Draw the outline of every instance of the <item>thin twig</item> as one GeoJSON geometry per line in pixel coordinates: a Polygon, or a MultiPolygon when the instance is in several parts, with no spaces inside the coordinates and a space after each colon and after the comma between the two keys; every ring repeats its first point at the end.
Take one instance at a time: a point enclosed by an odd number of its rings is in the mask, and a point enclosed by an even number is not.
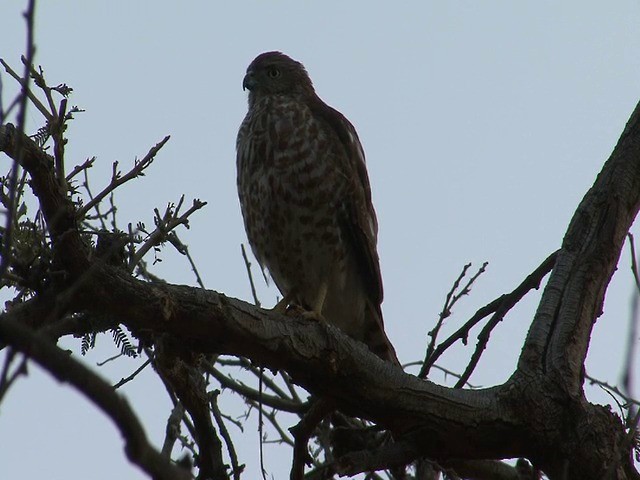
{"type": "Polygon", "coordinates": [[[115,203],[114,195],[113,191],[109,196],[110,209],[105,213],[108,214],[106,215],[111,214],[111,227],[112,231],[116,231],[118,230],[117,226],[116,217],[117,207],[115,203]]]}
{"type": "Polygon", "coordinates": [[[454,282],[450,290],[446,295],[444,304],[435,326],[428,334],[430,338],[425,358],[429,358],[433,351],[439,331],[445,319],[451,315],[451,307],[450,302],[461,281],[472,264],[469,263],[464,265],[461,272],[454,282]]]}
{"type": "Polygon", "coordinates": [[[54,155],[56,175],[61,186],[65,192],[69,189],[66,180],[64,162],[65,141],[64,137],[67,103],[67,98],[62,98],[60,105],[59,114],[54,115],[54,121],[49,126],[54,142],[54,155]]]}
{"type": "Polygon", "coordinates": [[[292,447],[294,446],[294,441],[285,431],[279,424],[276,415],[277,409],[270,412],[266,411],[260,406],[258,402],[252,400],[248,400],[249,405],[253,408],[258,410],[263,409],[263,415],[271,424],[275,429],[280,436],[280,442],[288,445],[292,447]]]}
{"type": "Polygon", "coordinates": [[[156,208],[155,212],[157,225],[155,230],[151,232],[143,245],[137,250],[130,266],[130,269],[137,265],[150,249],[156,246],[166,239],[167,234],[179,225],[188,225],[188,217],[196,211],[204,207],[208,203],[194,199],[191,207],[183,214],[177,217],[178,210],[173,211],[171,204],[166,210],[164,216],[160,216],[159,212],[156,208]]]}
{"type": "Polygon", "coordinates": [[[616,386],[610,384],[602,380],[597,379],[585,373],[585,379],[589,381],[591,385],[597,385],[614,394],[621,398],[625,404],[623,407],[630,405],[634,405],[640,408],[640,401],[628,395],[623,392],[616,386]]]}
{"type": "Polygon", "coordinates": [[[251,264],[248,259],[245,248],[244,244],[241,244],[241,249],[242,255],[249,280],[252,294],[254,301],[254,303],[257,307],[261,307],[261,304],[258,298],[253,278],[251,270],[251,264]]]}
{"type": "Polygon", "coordinates": [[[629,241],[631,260],[631,268],[636,286],[640,293],[640,275],[638,269],[636,255],[634,238],[633,234],[629,232],[627,235],[629,241]]]}
{"type": "Polygon", "coordinates": [[[94,157],[89,158],[79,165],[76,165],[72,171],[66,176],[66,180],[68,184],[77,174],[78,174],[92,167],[96,159],[95,155],[94,157]]]}
{"type": "Polygon", "coordinates": [[[258,420],[259,442],[259,459],[262,476],[263,480],[267,480],[266,477],[266,471],[264,463],[264,435],[263,431],[264,425],[263,417],[264,411],[264,404],[262,400],[263,392],[264,369],[260,367],[259,374],[259,386],[258,393],[259,397],[258,404],[259,408],[258,409],[258,420]]]}
{"type": "Polygon", "coordinates": [[[105,361],[97,362],[96,365],[100,367],[105,365],[106,364],[116,360],[117,359],[123,356],[123,354],[121,353],[119,353],[115,355],[104,360],[105,361]]]}
{"type": "MultiPolygon", "coordinates": [[[[48,122],[52,119],[52,115],[47,109],[40,101],[31,91],[27,91],[26,95],[34,106],[38,109],[48,122]]],[[[0,58],[0,64],[2,64],[5,69],[5,71],[22,85],[23,84],[23,80],[4,60],[0,58]]],[[[25,68],[25,73],[26,77],[30,77],[28,68],[25,68]]],[[[29,54],[27,54],[27,59],[29,58],[29,54]]],[[[30,3],[34,3],[32,0],[30,3]]]]}
{"type": "Polygon", "coordinates": [[[451,315],[451,311],[454,305],[459,301],[461,297],[469,294],[473,284],[481,274],[485,272],[488,262],[484,262],[477,272],[473,275],[462,289],[456,293],[462,280],[466,275],[467,270],[471,267],[471,263],[464,265],[463,269],[451,288],[446,297],[445,302],[435,327],[429,333],[430,341],[428,345],[425,357],[425,361],[429,359],[433,353],[439,332],[443,324],[445,319],[451,315]]]}
{"type": "Polygon", "coordinates": [[[297,391],[289,375],[286,371],[283,370],[279,372],[289,391],[291,396],[291,399],[296,402],[303,403],[299,396],[297,391]]]}
{"type": "Polygon", "coordinates": [[[40,67],[38,72],[31,64],[30,68],[32,77],[34,78],[34,83],[42,89],[45,94],[49,107],[49,111],[53,114],[53,118],[59,117],[54,100],[53,101],[52,90],[47,84],[44,78],[42,67],[40,67]]]}
{"type": "Polygon", "coordinates": [[[308,450],[308,442],[313,432],[320,422],[331,412],[335,409],[335,405],[331,399],[321,398],[315,401],[309,410],[296,426],[290,429],[295,439],[292,466],[290,476],[290,480],[303,480],[305,466],[312,463],[308,450]]]}
{"type": "Polygon", "coordinates": [[[144,170],[151,164],[158,152],[167,142],[171,137],[167,135],[158,143],[150,149],[143,159],[135,163],[131,170],[124,175],[120,175],[115,166],[110,183],[89,202],[77,211],[76,218],[83,218],[87,212],[114,190],[123,184],[137,177],[142,175],[144,170]]]}
{"type": "MultiPolygon", "coordinates": [[[[19,158],[13,165],[9,182],[9,207],[6,214],[5,229],[3,233],[2,244],[0,252],[0,278],[2,278],[9,268],[11,260],[12,238],[15,225],[14,223],[17,207],[16,201],[17,189],[21,160],[24,154],[22,146],[22,135],[18,135],[18,140],[17,149],[19,158]]],[[[29,85],[30,81],[29,68],[33,59],[35,47],[34,46],[34,14],[35,0],[29,0],[26,12],[24,14],[27,29],[26,62],[24,78],[19,80],[21,85],[21,92],[19,102],[19,107],[17,117],[17,129],[20,134],[24,133],[26,121],[27,101],[30,92],[29,85]]],[[[6,69],[8,67],[3,60],[6,69]]]]}
{"type": "MultiPolygon", "coordinates": [[[[442,367],[437,364],[435,364],[431,367],[440,371],[445,374],[445,378],[448,375],[460,379],[462,375],[446,368],[442,367]]],[[[417,366],[422,366],[424,361],[415,361],[411,362],[402,365],[403,369],[410,367],[417,366]]],[[[465,386],[471,389],[477,389],[481,386],[476,385],[466,382],[465,386]]]]}
{"type": "Polygon", "coordinates": [[[227,421],[233,424],[240,432],[244,433],[244,427],[243,423],[233,418],[229,415],[227,415],[221,412],[222,417],[227,421]]]}
{"type": "MultiPolygon", "coordinates": [[[[633,385],[635,360],[638,324],[638,315],[640,299],[640,277],[638,271],[637,261],[634,238],[632,234],[628,232],[628,238],[630,247],[631,259],[631,268],[636,286],[636,290],[632,300],[632,306],[629,321],[629,330],[627,336],[627,345],[624,365],[622,375],[622,384],[628,396],[634,396],[634,387],[633,385]]],[[[633,408],[631,408],[631,413],[633,413],[633,408]]]]}
{"type": "MultiPolygon", "coordinates": [[[[259,378],[260,376],[260,369],[256,367],[245,357],[238,357],[236,358],[219,358],[217,361],[218,364],[226,366],[232,366],[241,367],[249,371],[259,378]]],[[[282,398],[288,398],[287,394],[269,377],[265,377],[264,381],[266,386],[270,389],[277,395],[282,398]]]]}
{"type": "Polygon", "coordinates": [[[149,358],[138,368],[131,374],[128,376],[123,378],[113,386],[114,389],[117,389],[121,387],[132,380],[141,372],[151,363],[151,359],[149,358]]]}
{"type": "Polygon", "coordinates": [[[238,459],[233,442],[224,422],[223,417],[217,404],[217,398],[220,392],[221,391],[217,390],[209,393],[209,400],[212,413],[228,451],[232,466],[232,472],[234,480],[240,480],[240,474],[244,469],[244,465],[240,466],[238,462],[238,459]]]}
{"type": "Polygon", "coordinates": [[[186,256],[193,272],[195,274],[197,283],[203,290],[205,287],[196,265],[192,257],[189,252],[188,246],[182,242],[180,240],[176,232],[169,232],[167,236],[167,240],[174,246],[179,253],[186,256]]]}
{"type": "Polygon", "coordinates": [[[544,277],[549,273],[555,264],[558,250],[548,257],[510,293],[502,295],[480,309],[461,327],[444,341],[437,346],[429,357],[425,359],[424,365],[418,375],[421,378],[426,378],[430,369],[440,356],[452,345],[459,340],[466,343],[470,330],[482,320],[489,315],[500,310],[503,316],[532,289],[539,288],[540,283],[544,277]]]}
{"type": "Polygon", "coordinates": [[[257,401],[261,401],[268,406],[283,411],[300,414],[306,411],[308,407],[308,403],[297,402],[286,397],[282,397],[264,394],[261,396],[259,391],[247,386],[240,382],[230,378],[211,365],[204,364],[203,368],[218,381],[223,388],[227,388],[247,398],[257,401]]]}
{"type": "Polygon", "coordinates": [[[465,370],[454,386],[454,388],[462,388],[466,383],[477,366],[482,355],[489,341],[491,333],[497,325],[504,317],[511,307],[506,308],[503,303],[497,310],[481,330],[477,337],[478,341],[475,349],[465,370]]]}
{"type": "Polygon", "coordinates": [[[95,217],[92,217],[86,214],[82,217],[77,217],[86,220],[90,220],[94,218],[100,221],[102,230],[107,230],[107,227],[103,217],[105,217],[100,210],[100,202],[94,202],[95,199],[90,186],[89,181],[88,170],[84,168],[83,173],[84,177],[84,181],[82,185],[86,191],[89,197],[90,201],[89,203],[93,203],[93,208],[95,209],[96,213],[95,217]]]}
{"type": "Polygon", "coordinates": [[[5,116],[8,114],[5,114],[3,100],[4,93],[2,75],[0,75],[0,124],[4,124],[5,122],[5,116]]]}
{"type": "Polygon", "coordinates": [[[174,406],[167,420],[167,425],[165,431],[165,439],[162,448],[161,453],[165,458],[170,458],[175,442],[180,436],[180,425],[185,412],[183,405],[178,401],[174,406]]]}

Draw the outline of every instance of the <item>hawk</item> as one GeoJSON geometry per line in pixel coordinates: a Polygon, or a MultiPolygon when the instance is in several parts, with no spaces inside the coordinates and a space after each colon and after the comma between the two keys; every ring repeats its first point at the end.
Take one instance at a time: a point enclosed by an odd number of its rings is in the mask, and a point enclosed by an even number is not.
{"type": "Polygon", "coordinates": [[[363,149],[353,125],[339,112],[326,104],[318,97],[303,65],[280,52],[268,52],[257,56],[249,66],[243,81],[243,88],[248,90],[248,111],[240,127],[237,139],[237,185],[245,229],[254,254],[263,269],[267,268],[284,298],[279,305],[296,305],[317,315],[368,346],[370,350],[385,360],[398,364],[396,353],[384,331],[381,307],[383,291],[377,248],[377,220],[373,205],[363,149]]]}

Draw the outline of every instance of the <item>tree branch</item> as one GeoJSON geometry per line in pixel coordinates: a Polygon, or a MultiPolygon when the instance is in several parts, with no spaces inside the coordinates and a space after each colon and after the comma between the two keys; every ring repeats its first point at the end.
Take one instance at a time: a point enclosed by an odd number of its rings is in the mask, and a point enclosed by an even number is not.
{"type": "Polygon", "coordinates": [[[577,209],[565,235],[555,266],[544,292],[518,364],[518,369],[528,375],[542,372],[549,375],[573,397],[581,397],[583,378],[582,371],[593,326],[602,312],[605,291],[617,264],[626,235],[640,208],[640,102],[632,114],[613,152],[577,209]]]}
{"type": "MultiPolygon", "coordinates": [[[[9,180],[9,192],[8,205],[4,232],[0,248],[0,278],[8,271],[10,263],[13,232],[16,225],[15,217],[17,208],[17,189],[20,167],[20,163],[19,159],[14,158],[14,163],[9,180]]],[[[24,15],[26,21],[27,39],[26,52],[27,50],[24,78],[20,79],[21,91],[22,92],[19,98],[19,107],[17,117],[19,132],[24,132],[26,121],[26,113],[28,104],[27,100],[30,89],[30,78],[29,71],[35,50],[34,45],[34,16],[35,0],[29,0],[27,10],[24,15]]],[[[21,137],[19,137],[17,150],[21,151],[21,137]]],[[[2,62],[7,69],[9,67],[2,62]]]]}
{"type": "Polygon", "coordinates": [[[112,178],[108,185],[77,212],[77,217],[82,218],[92,208],[99,203],[108,195],[121,185],[133,179],[143,175],[144,170],[150,166],[159,151],[168,141],[171,137],[167,135],[158,143],[151,148],[142,160],[136,162],[129,172],[123,175],[117,170],[117,162],[114,164],[112,178]]]}
{"type": "MultiPolygon", "coordinates": [[[[488,323],[494,326],[499,322],[509,310],[519,302],[530,290],[539,288],[541,282],[544,277],[553,267],[558,252],[556,251],[547,258],[510,293],[502,295],[480,309],[461,327],[433,350],[431,354],[428,354],[418,376],[425,379],[431,368],[440,356],[457,341],[460,340],[466,344],[470,330],[484,318],[493,313],[492,319],[488,323]]],[[[459,385],[463,386],[464,382],[460,380],[459,385]]]]}
{"type": "Polygon", "coordinates": [[[199,469],[198,479],[205,479],[228,480],[228,476],[222,455],[222,444],[212,422],[205,382],[199,370],[194,364],[198,360],[184,350],[176,343],[168,339],[159,343],[157,348],[155,365],[157,370],[171,386],[179,400],[191,417],[195,430],[194,438],[198,446],[198,454],[195,462],[199,469]]]}
{"type": "Polygon", "coordinates": [[[57,265],[64,265],[69,273],[73,276],[72,281],[87,270],[89,263],[86,246],[79,235],[74,206],[60,186],[56,179],[53,158],[42,150],[31,139],[11,125],[0,125],[0,150],[19,163],[27,170],[31,178],[31,187],[38,199],[55,247],[54,252],[54,259],[57,265]]]}
{"type": "Polygon", "coordinates": [[[279,396],[269,395],[254,389],[240,382],[235,381],[211,365],[205,363],[203,367],[206,372],[214,377],[220,384],[221,388],[227,388],[245,397],[264,404],[275,409],[292,413],[303,414],[309,407],[309,402],[298,402],[279,396]]]}
{"type": "Polygon", "coordinates": [[[163,457],[149,444],[142,426],[126,400],[117,394],[110,385],[73,358],[53,344],[47,339],[25,327],[9,319],[3,313],[0,317],[0,338],[35,361],[60,381],[71,384],[109,417],[120,431],[125,441],[125,451],[129,459],[156,480],[188,480],[190,475],[163,457]]]}

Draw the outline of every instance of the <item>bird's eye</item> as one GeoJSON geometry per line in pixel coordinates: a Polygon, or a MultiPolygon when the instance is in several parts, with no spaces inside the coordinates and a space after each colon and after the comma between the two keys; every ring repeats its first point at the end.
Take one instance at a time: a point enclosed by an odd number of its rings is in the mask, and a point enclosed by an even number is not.
{"type": "Polygon", "coordinates": [[[268,76],[271,78],[275,78],[279,77],[281,73],[279,69],[276,67],[270,67],[267,71],[268,76]]]}

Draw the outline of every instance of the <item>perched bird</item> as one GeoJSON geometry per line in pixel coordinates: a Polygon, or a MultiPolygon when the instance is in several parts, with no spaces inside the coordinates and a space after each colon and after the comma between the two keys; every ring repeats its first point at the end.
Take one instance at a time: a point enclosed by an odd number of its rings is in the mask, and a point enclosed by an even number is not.
{"type": "Polygon", "coordinates": [[[260,54],[249,66],[243,81],[243,89],[248,89],[248,112],[241,125],[237,139],[237,185],[246,232],[254,253],[262,268],[267,268],[283,296],[282,305],[298,305],[341,329],[353,338],[365,343],[379,357],[398,364],[395,350],[384,332],[381,308],[383,290],[377,250],[377,220],[373,205],[363,149],[353,125],[339,112],[326,104],[318,97],[303,65],[278,51],[260,54]]]}

